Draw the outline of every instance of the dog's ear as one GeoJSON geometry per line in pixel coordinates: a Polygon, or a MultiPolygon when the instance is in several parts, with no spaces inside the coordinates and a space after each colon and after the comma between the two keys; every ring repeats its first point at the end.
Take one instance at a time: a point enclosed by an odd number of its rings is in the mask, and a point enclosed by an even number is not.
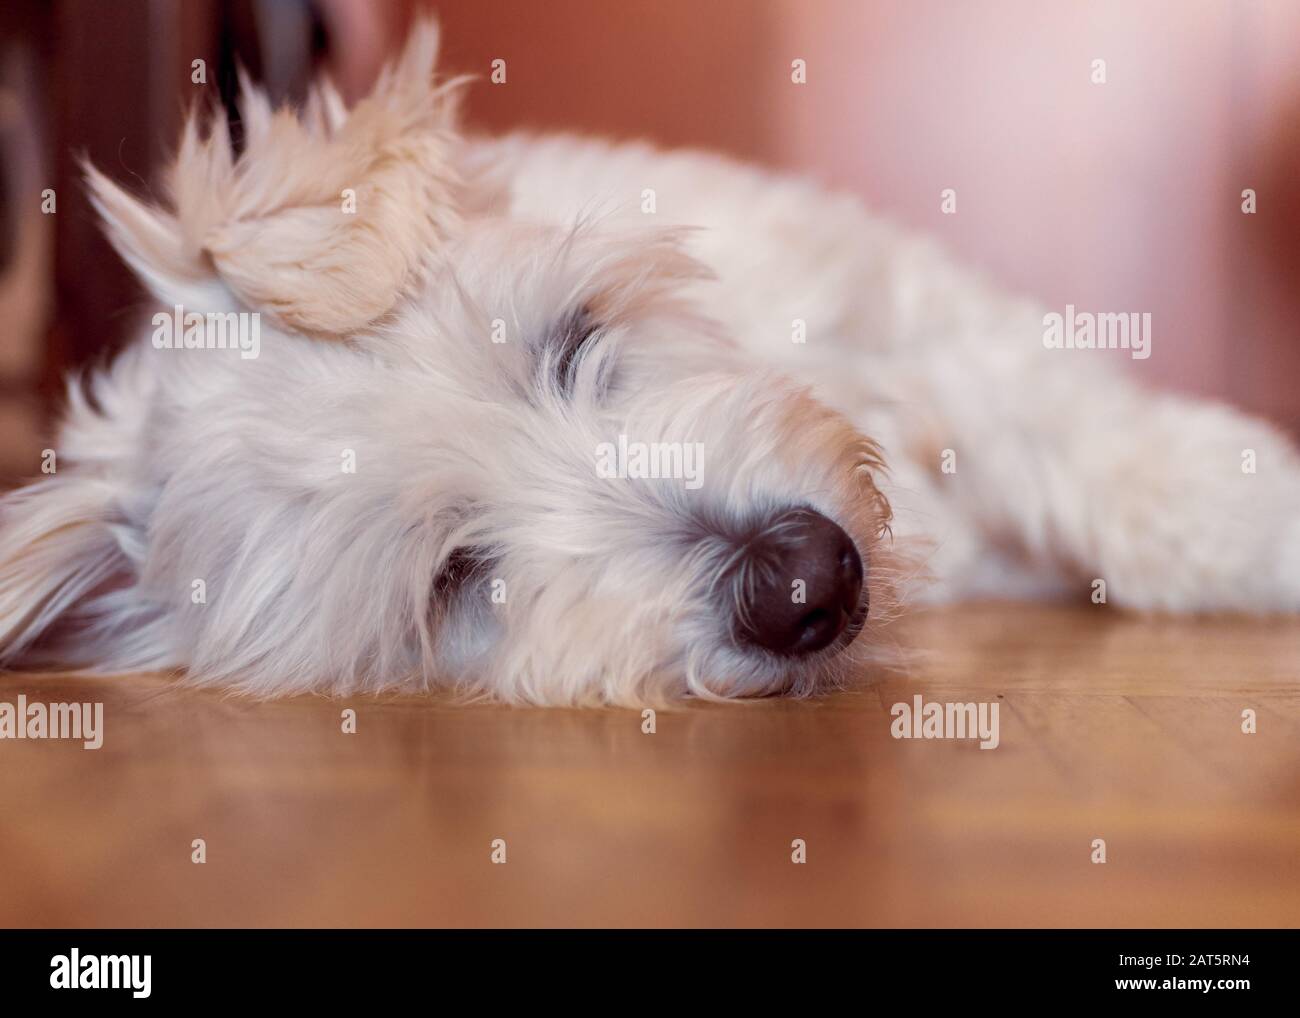
{"type": "Polygon", "coordinates": [[[93,199],[115,247],[159,299],[201,311],[227,309],[231,298],[289,328],[313,335],[343,336],[385,315],[458,223],[454,169],[457,105],[463,79],[433,83],[439,33],[433,21],[418,24],[399,59],[384,70],[371,94],[349,111],[327,81],[316,84],[302,113],[272,109],[265,95],[244,79],[239,102],[246,144],[238,159],[233,155],[225,118],[217,113],[202,136],[195,115],[189,117],[169,179],[170,209],[143,205],[90,166],[86,168],[93,199]]]}

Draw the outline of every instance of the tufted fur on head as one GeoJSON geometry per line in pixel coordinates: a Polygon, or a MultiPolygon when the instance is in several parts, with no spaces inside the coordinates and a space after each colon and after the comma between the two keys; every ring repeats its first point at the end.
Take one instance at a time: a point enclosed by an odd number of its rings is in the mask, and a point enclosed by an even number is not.
{"type": "Polygon", "coordinates": [[[262,695],[442,686],[518,702],[643,704],[686,695],[713,697],[813,691],[845,677],[868,656],[895,577],[878,447],[803,386],[754,362],[696,300],[711,275],[689,251],[685,232],[587,217],[562,224],[490,209],[456,170],[467,160],[454,118],[458,82],[434,83],[435,29],[425,24],[370,97],[348,112],[327,84],[317,86],[302,115],[274,110],[247,81],[240,102],[247,144],[236,158],[222,116],[186,125],[163,209],[141,203],[91,168],[87,175],[110,238],[159,301],[201,313],[262,315],[261,356],[251,360],[213,349],[160,350],[146,336],[84,385],[73,383],[55,473],[0,503],[0,662],[46,659],[101,671],[178,668],[192,680],[262,695]],[[841,526],[867,563],[868,634],[795,659],[742,643],[736,632],[737,605],[755,584],[749,548],[779,538],[781,515],[792,509],[812,509],[841,526]],[[688,477],[601,470],[601,455],[628,442],[677,456],[698,448],[700,470],[688,477]]]}

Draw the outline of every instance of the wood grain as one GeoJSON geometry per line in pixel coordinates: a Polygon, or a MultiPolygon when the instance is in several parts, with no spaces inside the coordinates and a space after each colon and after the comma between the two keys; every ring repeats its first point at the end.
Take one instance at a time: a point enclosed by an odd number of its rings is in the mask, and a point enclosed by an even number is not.
{"type": "Polygon", "coordinates": [[[861,688],[813,702],[771,701],[660,712],[655,735],[642,734],[640,713],[464,707],[422,698],[301,699],[261,704],[186,689],[170,679],[0,674],[0,700],[102,701],[106,742],[95,752],[67,742],[0,741],[0,922],[7,926],[554,925],[975,925],[1088,926],[1295,925],[1300,918],[1300,624],[1293,620],[1145,620],[1093,609],[988,605],[917,614],[893,630],[909,657],[903,668],[866,677],[861,688]],[[894,740],[889,707],[918,693],[929,699],[998,702],[1001,746],[984,752],[970,742],[894,740]],[[1258,711],[1258,734],[1240,732],[1244,708],[1258,711]],[[357,733],[341,733],[343,707],[357,710],[357,733]],[[1107,864],[1090,862],[1093,838],[1106,840],[1107,864]],[[506,840],[507,864],[491,863],[491,842],[506,840]],[[807,864],[790,861],[795,838],[807,842],[807,864]],[[207,863],[190,862],[195,838],[206,841],[207,863]]]}

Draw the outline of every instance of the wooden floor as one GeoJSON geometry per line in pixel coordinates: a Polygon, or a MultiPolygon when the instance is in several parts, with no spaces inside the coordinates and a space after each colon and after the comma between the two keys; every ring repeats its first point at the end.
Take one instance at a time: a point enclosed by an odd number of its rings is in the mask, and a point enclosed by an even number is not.
{"type": "Polygon", "coordinates": [[[894,631],[917,655],[907,669],[822,701],[696,707],[658,715],[655,735],[642,734],[640,713],[456,707],[420,699],[254,703],[185,690],[159,677],[100,679],[0,674],[0,700],[103,701],[106,742],[97,752],[58,742],[0,741],[0,923],[7,925],[767,925],[1296,925],[1300,920],[1300,621],[1144,621],[1097,609],[983,606],[917,615],[894,631]],[[920,693],[927,700],[999,703],[1001,746],[893,739],[889,708],[920,693]],[[357,734],[341,733],[340,711],[357,710],[357,734]],[[1257,711],[1258,734],[1240,731],[1245,708],[1257,711]],[[491,862],[493,839],[505,839],[506,864],[491,862]],[[806,842],[807,863],[791,862],[793,840],[806,842]],[[190,861],[196,838],[206,841],[206,864],[190,861]],[[1107,863],[1090,861],[1097,838],[1106,840],[1107,863]]]}

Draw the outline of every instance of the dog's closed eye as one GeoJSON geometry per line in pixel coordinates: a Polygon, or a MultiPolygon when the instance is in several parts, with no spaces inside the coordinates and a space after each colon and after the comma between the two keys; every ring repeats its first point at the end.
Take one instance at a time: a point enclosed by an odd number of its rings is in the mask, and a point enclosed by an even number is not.
{"type": "Polygon", "coordinates": [[[601,326],[588,306],[584,305],[563,318],[547,339],[542,354],[543,369],[550,375],[549,380],[563,396],[572,396],[582,355],[592,339],[599,334],[601,326]]]}
{"type": "Polygon", "coordinates": [[[435,579],[433,590],[436,598],[445,599],[452,596],[469,584],[487,575],[492,561],[492,556],[488,549],[475,546],[456,548],[447,558],[435,579]]]}

